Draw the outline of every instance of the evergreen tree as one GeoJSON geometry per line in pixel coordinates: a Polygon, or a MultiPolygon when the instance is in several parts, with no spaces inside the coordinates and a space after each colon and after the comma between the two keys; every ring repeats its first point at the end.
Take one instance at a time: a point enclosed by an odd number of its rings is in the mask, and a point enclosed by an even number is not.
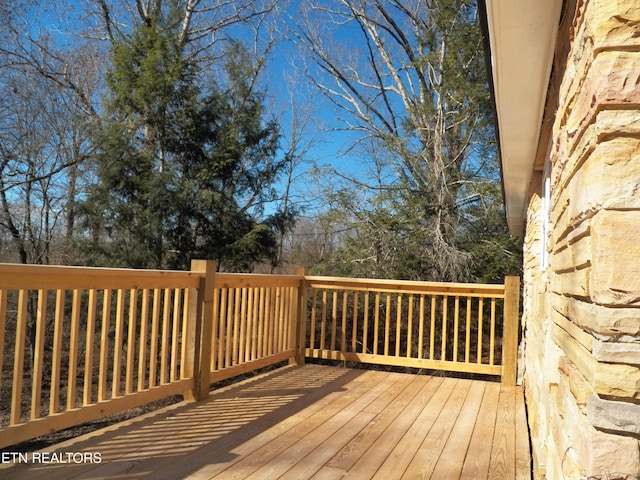
{"type": "Polygon", "coordinates": [[[99,137],[99,154],[95,157],[97,182],[90,190],[84,208],[91,239],[88,243],[87,262],[145,268],[187,268],[192,258],[216,259],[221,268],[249,271],[255,263],[272,258],[275,253],[275,233],[268,219],[263,221],[260,206],[274,195],[272,186],[283,165],[276,160],[278,124],[274,121],[264,122],[263,95],[253,87],[251,72],[253,67],[241,44],[235,42],[228,54],[225,68],[229,81],[227,90],[216,84],[205,90],[197,84],[193,65],[186,61],[180,46],[178,23],[169,19],[142,24],[134,33],[117,41],[113,50],[113,64],[108,76],[110,95],[105,107],[106,114],[99,137]]]}
{"type": "Polygon", "coordinates": [[[222,268],[234,271],[246,271],[259,262],[266,260],[273,261],[276,253],[276,229],[282,213],[276,212],[264,220],[264,205],[277,197],[273,185],[286,165],[284,159],[276,160],[278,141],[278,124],[273,120],[265,122],[264,93],[256,91],[252,81],[251,62],[242,44],[232,43],[227,53],[225,68],[230,88],[225,90],[219,87],[184,112],[185,116],[175,123],[177,130],[172,136],[171,150],[174,154],[182,182],[178,190],[182,207],[175,218],[170,235],[177,251],[201,258],[215,259],[222,268]]]}

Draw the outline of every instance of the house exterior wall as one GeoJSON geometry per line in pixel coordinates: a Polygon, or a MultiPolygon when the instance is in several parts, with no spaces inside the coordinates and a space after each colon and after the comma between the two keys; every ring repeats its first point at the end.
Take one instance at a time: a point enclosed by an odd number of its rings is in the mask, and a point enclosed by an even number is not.
{"type": "Polygon", "coordinates": [[[546,174],[541,167],[534,177],[527,214],[525,245],[523,326],[525,349],[525,384],[532,442],[535,478],[560,479],[605,478],[614,473],[640,476],[640,33],[640,6],[636,0],[577,0],[565,2],[568,28],[560,35],[547,109],[551,108],[549,142],[540,146],[550,179],[550,202],[546,202],[543,187],[546,174]],[[548,236],[543,233],[545,221],[550,225],[548,236]]]}

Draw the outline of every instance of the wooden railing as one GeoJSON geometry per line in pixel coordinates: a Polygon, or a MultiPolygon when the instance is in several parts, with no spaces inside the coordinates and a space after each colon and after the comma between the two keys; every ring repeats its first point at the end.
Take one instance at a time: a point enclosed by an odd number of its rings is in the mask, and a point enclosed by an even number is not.
{"type": "Polygon", "coordinates": [[[193,361],[186,357],[193,354],[182,340],[191,328],[187,307],[200,283],[200,275],[196,273],[3,265],[0,269],[0,361],[9,368],[1,367],[0,398],[3,413],[0,446],[4,446],[183,392],[191,388],[193,376],[186,366],[193,361]]]}
{"type": "MultiPolygon", "coordinates": [[[[296,332],[298,313],[298,295],[303,276],[293,276],[227,274],[216,274],[211,317],[212,341],[209,354],[210,364],[208,382],[214,382],[286,360],[293,360],[296,354],[296,332]]],[[[207,395],[209,385],[206,381],[207,395]]]]}
{"type": "Polygon", "coordinates": [[[508,277],[505,285],[466,284],[307,277],[307,283],[310,288],[310,314],[306,326],[308,330],[305,357],[350,361],[408,367],[504,376],[505,383],[515,383],[515,358],[517,346],[517,321],[519,282],[518,277],[508,277]]]}
{"type": "Polygon", "coordinates": [[[211,383],[284,361],[303,363],[307,357],[500,375],[505,383],[514,384],[517,341],[518,279],[509,276],[504,286],[445,284],[309,277],[299,274],[286,276],[215,273],[214,262],[194,261],[190,272],[11,265],[0,265],[0,448],[178,394],[197,400],[207,398],[211,383]]]}

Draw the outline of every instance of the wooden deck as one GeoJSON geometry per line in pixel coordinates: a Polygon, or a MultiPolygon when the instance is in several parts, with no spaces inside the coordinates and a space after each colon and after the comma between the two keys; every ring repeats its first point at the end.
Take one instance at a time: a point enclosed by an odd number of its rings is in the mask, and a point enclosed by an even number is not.
{"type": "Polygon", "coordinates": [[[386,479],[530,479],[529,447],[522,390],[517,387],[505,387],[499,383],[311,365],[300,367],[285,367],[219,390],[201,403],[182,403],[57,445],[45,451],[49,456],[28,453],[26,463],[4,463],[0,465],[0,477],[6,480],[35,479],[234,479],[386,479]],[[44,463],[62,459],[66,463],[44,463]],[[99,455],[101,463],[91,463],[99,455]],[[86,461],[79,452],[86,452],[86,461]]]}

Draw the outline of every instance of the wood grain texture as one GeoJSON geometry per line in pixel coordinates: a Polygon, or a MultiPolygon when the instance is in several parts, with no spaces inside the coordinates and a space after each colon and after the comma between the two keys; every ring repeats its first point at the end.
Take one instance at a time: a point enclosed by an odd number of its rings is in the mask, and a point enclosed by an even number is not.
{"type": "Polygon", "coordinates": [[[497,479],[530,478],[528,441],[522,389],[482,381],[341,368],[309,364],[302,366],[289,366],[254,377],[214,392],[204,401],[178,404],[57,445],[47,452],[101,452],[102,463],[60,464],[0,464],[0,477],[7,480],[106,479],[110,478],[223,480],[244,479],[359,479],[382,478],[389,480],[405,478],[444,479],[497,479]]]}

